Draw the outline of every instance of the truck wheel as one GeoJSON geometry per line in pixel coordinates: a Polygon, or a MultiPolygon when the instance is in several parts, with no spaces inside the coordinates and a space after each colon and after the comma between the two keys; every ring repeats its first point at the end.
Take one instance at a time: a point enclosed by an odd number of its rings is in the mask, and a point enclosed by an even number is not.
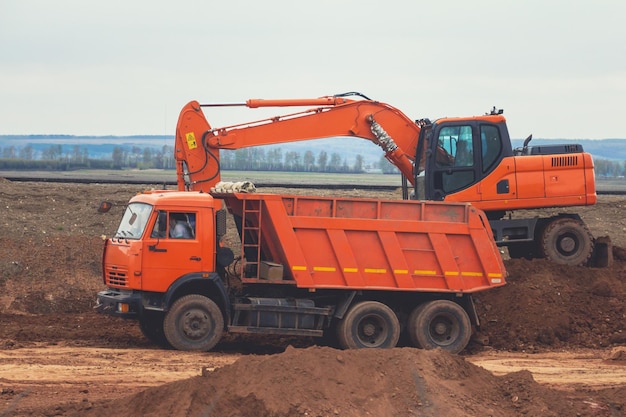
{"type": "Polygon", "coordinates": [[[166,315],[164,322],[164,330],[167,340],[175,349],[184,350],[208,351],[216,345],[222,336],[224,324],[222,313],[217,305],[210,299],[201,295],[194,294],[184,296],[177,300],[166,315]]]}
{"type": "Polygon", "coordinates": [[[170,347],[170,346],[165,336],[163,325],[164,325],[164,314],[160,312],[150,311],[144,311],[139,319],[140,328],[143,335],[152,342],[162,347],[170,347]]]}
{"type": "Polygon", "coordinates": [[[546,226],[542,235],[541,247],[543,252],[544,257],[556,263],[575,266],[584,265],[588,262],[592,255],[593,249],[593,239],[591,233],[583,222],[577,219],[566,217],[562,217],[554,220],[546,226]]]}
{"type": "Polygon", "coordinates": [[[463,350],[467,345],[470,339],[472,331],[471,324],[469,317],[465,310],[456,303],[448,300],[436,300],[424,303],[415,308],[409,317],[407,324],[407,328],[412,344],[418,348],[429,349],[441,348],[455,354],[463,350]]]}
{"type": "Polygon", "coordinates": [[[379,302],[369,301],[364,301],[356,304],[350,308],[342,320],[338,323],[337,330],[337,334],[339,345],[345,349],[368,348],[390,348],[395,347],[399,339],[400,331],[400,326],[399,321],[395,313],[387,306],[379,302]]]}

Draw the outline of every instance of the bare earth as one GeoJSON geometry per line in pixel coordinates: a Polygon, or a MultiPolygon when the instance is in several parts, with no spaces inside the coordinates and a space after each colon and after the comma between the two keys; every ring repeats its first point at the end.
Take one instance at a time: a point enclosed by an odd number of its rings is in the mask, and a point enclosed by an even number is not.
{"type": "MultiPolygon", "coordinates": [[[[106,214],[95,213],[101,199],[123,204],[143,186],[13,183],[0,178],[0,416],[100,416],[121,415],[171,416],[496,416],[542,415],[547,416],[626,416],[626,263],[623,249],[626,245],[626,197],[602,196],[597,206],[559,211],[579,212],[596,236],[610,236],[616,248],[614,266],[607,268],[558,267],[543,261],[507,260],[508,285],[476,296],[482,326],[469,347],[460,355],[402,347],[389,350],[340,351],[305,339],[227,337],[210,353],[191,353],[160,349],[144,339],[136,323],[92,313],[96,292],[103,288],[101,276],[102,236],[114,232],[122,209],[106,214]]],[[[399,198],[399,193],[375,192],[378,197],[399,198]]],[[[307,191],[267,189],[259,191],[303,193],[307,191]]],[[[367,192],[331,192],[366,197],[367,192]]]]}

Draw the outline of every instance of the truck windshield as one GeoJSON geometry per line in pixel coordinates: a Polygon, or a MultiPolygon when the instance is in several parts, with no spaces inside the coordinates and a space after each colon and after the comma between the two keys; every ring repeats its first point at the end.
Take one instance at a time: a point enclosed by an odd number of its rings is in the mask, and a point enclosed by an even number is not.
{"type": "Polygon", "coordinates": [[[143,234],[152,210],[152,206],[144,203],[132,203],[127,206],[115,236],[116,238],[135,239],[140,239],[143,234]]]}

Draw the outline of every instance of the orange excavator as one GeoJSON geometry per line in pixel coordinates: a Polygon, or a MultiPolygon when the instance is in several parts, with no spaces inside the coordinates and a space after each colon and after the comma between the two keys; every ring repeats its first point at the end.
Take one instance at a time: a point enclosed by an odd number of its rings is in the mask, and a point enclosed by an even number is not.
{"type": "Polygon", "coordinates": [[[175,150],[179,190],[211,191],[220,180],[220,150],[240,148],[326,138],[356,137],[371,141],[381,147],[387,159],[396,166],[412,186],[412,193],[405,187],[404,198],[469,203],[485,212],[498,245],[507,247],[511,258],[547,258],[557,263],[583,266],[591,261],[594,250],[594,239],[579,215],[565,213],[545,218],[519,216],[519,210],[592,205],[596,203],[595,181],[592,157],[578,144],[529,146],[531,135],[520,148],[513,149],[502,110],[494,109],[482,116],[439,119],[433,122],[427,119],[413,120],[396,108],[358,93],[346,93],[322,98],[269,100],[251,99],[241,103],[202,104],[193,100],[182,109],[177,125],[175,150]],[[214,129],[207,121],[202,108],[218,106],[273,107],[307,108],[283,115],[214,129]]]}

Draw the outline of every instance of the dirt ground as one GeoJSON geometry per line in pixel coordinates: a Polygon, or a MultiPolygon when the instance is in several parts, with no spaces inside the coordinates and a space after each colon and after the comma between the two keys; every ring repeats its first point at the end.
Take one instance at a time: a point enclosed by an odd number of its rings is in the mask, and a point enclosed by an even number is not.
{"type": "MultiPolygon", "coordinates": [[[[626,196],[600,196],[597,206],[559,211],[579,212],[595,236],[609,236],[616,247],[614,264],[609,268],[561,267],[539,260],[507,260],[508,284],[475,297],[482,325],[467,349],[459,355],[403,347],[387,350],[342,351],[315,344],[316,340],[228,336],[210,353],[193,353],[159,349],[144,338],[135,322],[98,315],[92,311],[96,292],[102,289],[101,266],[102,236],[113,234],[123,209],[100,215],[95,210],[102,199],[122,205],[145,186],[132,186],[13,182],[0,180],[0,416],[93,416],[128,415],[163,416],[510,416],[533,415],[556,416],[626,416],[626,263],[623,249],[626,245],[626,196]]],[[[375,192],[380,197],[399,198],[399,193],[375,192]]],[[[356,190],[341,195],[369,196],[356,190]]],[[[288,190],[300,194],[306,190],[288,190]]]]}

